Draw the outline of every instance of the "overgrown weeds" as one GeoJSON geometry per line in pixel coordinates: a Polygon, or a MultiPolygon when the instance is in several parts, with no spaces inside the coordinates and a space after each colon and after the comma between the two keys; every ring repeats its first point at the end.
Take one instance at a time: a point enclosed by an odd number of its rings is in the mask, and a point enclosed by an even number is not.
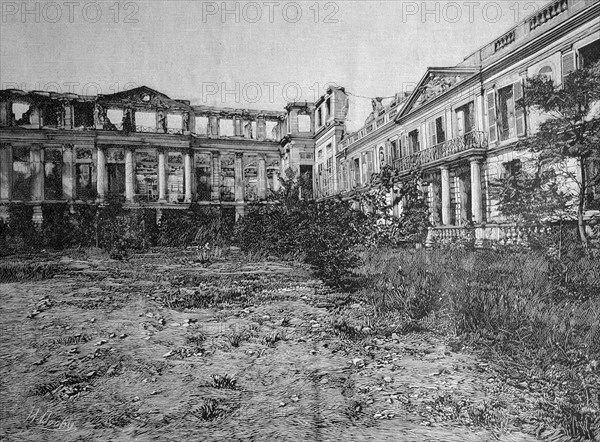
{"type": "Polygon", "coordinates": [[[235,390],[240,389],[236,379],[230,375],[226,373],[225,375],[216,374],[212,376],[212,387],[219,389],[224,389],[235,390]]]}
{"type": "Polygon", "coordinates": [[[31,281],[37,281],[51,278],[62,270],[60,265],[51,263],[29,262],[7,262],[5,261],[0,263],[0,283],[31,281]]]}
{"type": "Polygon", "coordinates": [[[399,313],[405,323],[426,323],[427,318],[434,316],[447,318],[456,334],[474,347],[491,348],[500,356],[499,364],[509,359],[522,366],[529,367],[557,390],[554,399],[539,405],[546,420],[560,426],[565,434],[576,439],[600,437],[600,425],[597,417],[600,412],[600,373],[597,366],[600,356],[600,291],[598,275],[600,264],[598,257],[573,247],[560,254],[522,249],[518,251],[420,250],[389,250],[367,253],[359,270],[368,285],[362,292],[381,321],[394,312],[399,313]]]}

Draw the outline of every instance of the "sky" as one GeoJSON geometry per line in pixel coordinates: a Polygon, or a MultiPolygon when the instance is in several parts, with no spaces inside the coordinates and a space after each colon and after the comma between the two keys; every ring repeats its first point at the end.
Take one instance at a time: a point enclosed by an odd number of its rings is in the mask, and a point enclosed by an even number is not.
{"type": "Polygon", "coordinates": [[[313,101],[323,94],[328,84],[344,86],[351,95],[350,126],[360,127],[370,110],[370,97],[386,97],[409,88],[420,80],[428,66],[454,66],[472,52],[496,38],[543,5],[548,0],[446,1],[419,1],[399,0],[377,1],[226,1],[174,0],[90,1],[84,0],[0,1],[0,81],[2,89],[46,90],[94,95],[98,93],[107,94],[145,84],[176,99],[189,99],[192,103],[251,109],[280,110],[290,101],[313,101]]]}

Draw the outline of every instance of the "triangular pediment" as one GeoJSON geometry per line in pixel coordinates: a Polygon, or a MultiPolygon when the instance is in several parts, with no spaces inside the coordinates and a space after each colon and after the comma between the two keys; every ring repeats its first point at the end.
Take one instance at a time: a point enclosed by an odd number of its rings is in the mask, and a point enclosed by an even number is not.
{"type": "Polygon", "coordinates": [[[134,107],[163,108],[186,110],[190,108],[189,103],[173,100],[165,94],[145,86],[141,86],[136,88],[108,95],[99,96],[98,100],[104,103],[130,105],[134,107]]]}
{"type": "Polygon", "coordinates": [[[402,111],[398,116],[397,119],[426,104],[432,101],[436,98],[444,94],[478,73],[478,69],[474,68],[459,68],[452,67],[448,68],[429,68],[410,96],[402,111]]]}

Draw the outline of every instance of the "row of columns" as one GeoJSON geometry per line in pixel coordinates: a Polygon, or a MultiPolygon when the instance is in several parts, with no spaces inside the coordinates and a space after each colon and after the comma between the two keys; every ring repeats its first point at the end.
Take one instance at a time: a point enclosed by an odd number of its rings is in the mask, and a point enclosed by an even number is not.
{"type": "MultiPolygon", "coordinates": [[[[481,158],[470,158],[471,196],[471,205],[472,219],[475,224],[481,224],[483,221],[483,207],[481,177],[481,158]]],[[[442,222],[443,225],[451,225],[452,216],[451,211],[451,198],[450,175],[450,171],[448,166],[445,165],[440,167],[441,177],[441,192],[442,222]]]]}
{"type": "MultiPolygon", "coordinates": [[[[133,203],[135,199],[135,172],[134,149],[125,148],[125,197],[127,202],[133,203]]],[[[108,192],[108,180],[106,156],[104,148],[98,147],[97,152],[97,191],[99,201],[104,201],[108,192]]],[[[211,184],[212,188],[211,199],[218,202],[221,198],[220,190],[221,184],[221,156],[219,152],[212,152],[211,171],[211,184]]],[[[167,152],[161,148],[158,152],[158,183],[159,203],[166,203],[167,175],[167,152]]],[[[236,153],[234,165],[235,181],[235,202],[245,202],[244,192],[245,190],[243,172],[243,153],[236,153]]],[[[184,155],[184,186],[185,192],[184,203],[191,203],[193,196],[193,175],[192,171],[193,163],[192,152],[186,151],[184,155]]],[[[258,162],[258,184],[257,193],[260,200],[266,199],[267,189],[267,182],[266,159],[260,155],[258,162]]]]}
{"type": "MultiPolygon", "coordinates": [[[[242,137],[254,139],[258,141],[263,141],[267,140],[267,133],[266,120],[264,116],[259,115],[256,120],[256,133],[252,133],[252,129],[250,125],[247,129],[246,125],[253,122],[252,120],[247,120],[243,119],[242,115],[233,115],[232,118],[234,133],[234,137],[242,137]]],[[[221,136],[220,129],[220,121],[221,119],[218,114],[209,114],[207,117],[208,121],[207,128],[207,136],[212,137],[217,137],[221,136]]]]}
{"type": "MultiPolygon", "coordinates": [[[[231,117],[233,121],[234,131],[234,136],[239,137],[253,138],[259,141],[265,141],[267,137],[266,117],[262,115],[258,115],[256,119],[256,134],[249,135],[252,130],[245,129],[245,123],[253,122],[250,120],[245,120],[240,113],[231,117]]],[[[63,112],[60,118],[59,127],[66,129],[73,129],[74,125],[74,109],[71,103],[62,103],[63,112]]],[[[0,124],[8,126],[13,124],[12,117],[12,101],[3,101],[0,105],[0,124]]],[[[195,133],[195,121],[196,115],[192,112],[186,111],[182,113],[182,125],[181,129],[184,134],[190,132],[195,133]]],[[[208,114],[207,136],[220,136],[220,118],[218,114],[208,114]]],[[[157,132],[165,132],[168,130],[167,123],[167,113],[164,109],[156,111],[156,128],[157,132]]],[[[96,109],[94,112],[94,127],[100,130],[104,128],[104,122],[100,120],[100,110],[96,109]]],[[[39,122],[40,128],[43,125],[40,108],[31,104],[34,107],[32,115],[32,120],[39,122]]],[[[123,108],[124,116],[126,112],[131,112],[130,117],[131,121],[135,122],[136,108],[123,108]]],[[[115,107],[109,107],[105,110],[115,109],[115,107]]],[[[121,122],[114,121],[111,123],[116,124],[121,122]]]]}

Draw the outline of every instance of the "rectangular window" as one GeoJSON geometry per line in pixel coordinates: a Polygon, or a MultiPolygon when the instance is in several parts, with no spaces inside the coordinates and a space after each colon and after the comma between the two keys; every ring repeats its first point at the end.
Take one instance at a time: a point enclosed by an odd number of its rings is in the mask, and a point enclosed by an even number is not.
{"type": "Polygon", "coordinates": [[[429,136],[429,147],[432,147],[445,141],[445,129],[444,127],[445,123],[445,119],[442,115],[434,120],[429,122],[428,126],[429,136]]]}
{"type": "Polygon", "coordinates": [[[41,106],[43,126],[59,127],[63,126],[65,114],[63,105],[58,101],[52,100],[48,102],[41,106]]]}
{"type": "Polygon", "coordinates": [[[408,133],[408,154],[410,154],[415,153],[420,151],[419,135],[419,131],[420,130],[416,129],[408,133]]]}
{"type": "Polygon", "coordinates": [[[438,144],[442,143],[446,141],[445,126],[445,118],[442,116],[436,119],[435,122],[436,139],[437,143],[438,144]]]}
{"type": "Polygon", "coordinates": [[[390,149],[391,147],[391,152],[392,160],[396,160],[396,159],[400,158],[399,144],[399,140],[394,140],[390,142],[392,143],[391,144],[390,149]]]}
{"type": "Polygon", "coordinates": [[[520,80],[513,84],[498,90],[497,98],[498,104],[498,119],[497,123],[500,142],[502,141],[525,135],[525,112],[521,100],[523,96],[522,82],[520,80]]]}
{"type": "Polygon", "coordinates": [[[360,159],[356,157],[353,161],[353,186],[358,186],[361,184],[360,177],[360,159]]]}
{"type": "Polygon", "coordinates": [[[244,196],[246,201],[254,201],[258,200],[258,158],[255,156],[251,156],[249,155],[244,157],[244,167],[243,171],[244,185],[244,196]]]}
{"type": "Polygon", "coordinates": [[[75,101],[73,104],[73,108],[74,116],[73,114],[74,124],[74,128],[90,128],[94,126],[94,102],[79,102],[75,101]]]}
{"type": "Polygon", "coordinates": [[[327,160],[327,168],[326,173],[327,185],[327,189],[328,195],[334,194],[333,193],[333,180],[334,176],[333,175],[333,157],[329,157],[327,160]]]}
{"type": "Polygon", "coordinates": [[[373,165],[373,152],[369,151],[362,154],[363,158],[362,163],[362,183],[365,185],[370,184],[371,176],[374,170],[373,165]]]}
{"type": "Polygon", "coordinates": [[[13,151],[12,196],[12,200],[23,201],[31,201],[31,195],[32,177],[30,165],[30,149],[26,147],[13,147],[13,151]]]}
{"type": "Polygon", "coordinates": [[[300,165],[300,175],[306,178],[304,184],[301,189],[301,193],[300,197],[309,199],[313,198],[314,193],[313,192],[313,165],[300,165]]]}
{"type": "Polygon", "coordinates": [[[62,156],[62,148],[44,148],[44,200],[61,200],[63,195],[62,184],[62,165],[63,161],[62,156]]]}
{"type": "Polygon", "coordinates": [[[221,191],[221,201],[235,201],[235,157],[232,155],[224,155],[221,160],[221,172],[222,176],[221,191]]]}
{"type": "Polygon", "coordinates": [[[76,198],[83,201],[94,200],[97,195],[96,172],[93,157],[93,148],[88,148],[76,147],[76,198]]]}
{"type": "Polygon", "coordinates": [[[503,178],[507,179],[516,177],[522,169],[522,164],[520,159],[515,159],[511,161],[502,164],[504,171],[503,178]]]}
{"type": "Polygon", "coordinates": [[[514,93],[512,85],[498,90],[498,101],[499,129],[500,141],[512,138],[516,135],[515,116],[514,93]]]}
{"type": "Polygon", "coordinates": [[[136,195],[140,200],[149,202],[158,201],[158,162],[156,150],[137,150],[135,153],[135,173],[136,195]]]}
{"type": "Polygon", "coordinates": [[[580,48],[578,52],[581,68],[588,68],[592,66],[597,63],[600,59],[600,38],[587,46],[580,48]]]}
{"type": "Polygon", "coordinates": [[[318,164],[317,169],[317,182],[316,180],[317,188],[317,194],[322,197],[323,183],[323,166],[322,164],[318,164]]]}
{"type": "Polygon", "coordinates": [[[455,110],[455,117],[457,136],[463,136],[471,132],[475,129],[475,121],[474,102],[470,102],[460,107],[455,110]]]}
{"type": "Polygon", "coordinates": [[[577,69],[577,54],[574,50],[566,53],[562,57],[562,71],[563,83],[567,76],[577,69]]]}
{"type": "Polygon", "coordinates": [[[125,170],[124,153],[123,149],[107,149],[106,159],[107,161],[108,189],[108,193],[112,195],[124,195],[125,191],[125,170]]]}
{"type": "Polygon", "coordinates": [[[495,90],[487,91],[487,108],[488,126],[489,142],[496,142],[498,138],[497,135],[497,124],[496,107],[496,103],[495,90]]]}
{"type": "Polygon", "coordinates": [[[167,169],[167,197],[169,202],[174,203],[183,202],[185,193],[184,182],[184,163],[183,154],[180,152],[168,152],[167,169]]]}
{"type": "Polygon", "coordinates": [[[196,194],[199,201],[211,201],[211,180],[212,176],[211,159],[211,155],[209,154],[200,153],[196,152],[194,156],[196,187],[196,194]]]}
{"type": "Polygon", "coordinates": [[[522,136],[526,135],[526,119],[525,108],[522,101],[523,99],[523,85],[521,81],[514,83],[513,91],[515,102],[515,121],[517,136],[522,136]]]}

